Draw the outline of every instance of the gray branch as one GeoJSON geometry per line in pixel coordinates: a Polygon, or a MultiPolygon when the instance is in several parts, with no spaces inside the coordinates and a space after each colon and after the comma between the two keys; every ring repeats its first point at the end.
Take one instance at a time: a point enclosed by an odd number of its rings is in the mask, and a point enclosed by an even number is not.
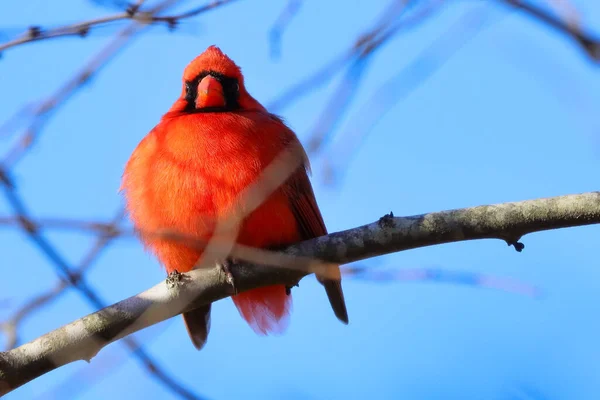
{"type": "MultiPolygon", "coordinates": [[[[372,257],[415,248],[460,241],[491,238],[502,239],[519,251],[524,247],[519,241],[523,235],[539,231],[600,223],[600,192],[588,193],[446,211],[407,217],[395,217],[390,214],[373,223],[293,245],[280,254],[264,253],[259,265],[245,262],[234,265],[235,284],[239,291],[275,284],[295,285],[306,275],[324,263],[315,260],[339,263],[348,263],[372,257]]],[[[226,298],[233,294],[233,289],[219,267],[199,269],[170,277],[148,290],[68,324],[17,348],[0,353],[0,396],[36,378],[63,365],[79,360],[89,361],[106,345],[147,327],[204,304],[226,298]]],[[[243,249],[233,249],[233,256],[246,260],[243,249]]]]}

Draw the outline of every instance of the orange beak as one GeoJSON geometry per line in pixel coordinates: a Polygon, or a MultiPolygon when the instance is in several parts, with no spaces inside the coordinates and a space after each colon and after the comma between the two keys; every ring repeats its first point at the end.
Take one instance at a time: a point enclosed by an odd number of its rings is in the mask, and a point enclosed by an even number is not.
{"type": "Polygon", "coordinates": [[[202,79],[198,85],[197,90],[197,96],[195,105],[197,109],[200,109],[210,107],[224,107],[226,103],[222,85],[217,79],[210,75],[208,75],[202,79]]]}

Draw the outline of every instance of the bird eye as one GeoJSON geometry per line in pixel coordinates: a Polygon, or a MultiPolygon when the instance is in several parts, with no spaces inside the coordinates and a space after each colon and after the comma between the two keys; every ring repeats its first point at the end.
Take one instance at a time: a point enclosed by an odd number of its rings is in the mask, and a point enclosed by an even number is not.
{"type": "Polygon", "coordinates": [[[239,84],[236,80],[235,87],[235,91],[238,92],[239,92],[239,84]]]}
{"type": "Polygon", "coordinates": [[[186,80],[185,85],[185,100],[189,103],[187,104],[191,104],[195,101],[196,93],[195,88],[192,82],[187,82],[186,80]]]}

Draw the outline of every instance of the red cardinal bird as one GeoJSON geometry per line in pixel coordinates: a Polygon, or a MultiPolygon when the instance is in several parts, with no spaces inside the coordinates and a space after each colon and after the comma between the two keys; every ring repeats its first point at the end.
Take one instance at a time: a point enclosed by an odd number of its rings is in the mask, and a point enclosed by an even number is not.
{"type": "MultiPolygon", "coordinates": [[[[209,240],[219,219],[228,216],[238,204],[245,189],[257,181],[262,172],[284,151],[294,151],[300,161],[294,172],[242,221],[237,232],[237,243],[257,248],[272,249],[328,234],[307,175],[308,159],[296,135],[276,116],[270,113],[246,91],[241,69],[216,46],[211,46],[187,66],[184,72],[182,93],[160,122],[137,146],[126,166],[122,183],[127,209],[145,247],[155,254],[168,273],[191,271],[203,252],[172,241],[142,234],[167,229],[209,240]]],[[[291,307],[291,295],[284,285],[258,288],[232,296],[233,301],[242,316],[257,333],[282,332],[286,327],[291,307]]],[[[190,337],[198,351],[204,346],[210,327],[210,304],[182,314],[190,337]]],[[[331,305],[338,319],[347,324],[348,317],[342,289],[339,267],[334,267],[334,274],[316,275],[324,286],[331,305]]]]}

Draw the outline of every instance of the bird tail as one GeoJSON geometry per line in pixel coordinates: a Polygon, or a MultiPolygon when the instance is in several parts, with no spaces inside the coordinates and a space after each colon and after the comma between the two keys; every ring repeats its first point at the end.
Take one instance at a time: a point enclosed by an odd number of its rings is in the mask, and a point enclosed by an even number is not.
{"type": "Polygon", "coordinates": [[[193,344],[197,350],[201,350],[205,345],[210,330],[211,320],[211,304],[206,305],[182,314],[184,322],[190,338],[193,344]]]}
{"type": "Polygon", "coordinates": [[[326,275],[321,274],[317,274],[317,279],[324,287],[331,306],[337,318],[345,324],[348,324],[349,320],[343,292],[341,284],[341,273],[338,265],[331,265],[326,272],[326,275]]]}
{"type": "Polygon", "coordinates": [[[289,317],[292,307],[292,297],[286,293],[286,289],[284,285],[275,285],[271,286],[261,287],[232,296],[232,299],[240,314],[257,334],[264,335],[271,333],[279,334],[284,332],[288,325],[289,317]]]}

